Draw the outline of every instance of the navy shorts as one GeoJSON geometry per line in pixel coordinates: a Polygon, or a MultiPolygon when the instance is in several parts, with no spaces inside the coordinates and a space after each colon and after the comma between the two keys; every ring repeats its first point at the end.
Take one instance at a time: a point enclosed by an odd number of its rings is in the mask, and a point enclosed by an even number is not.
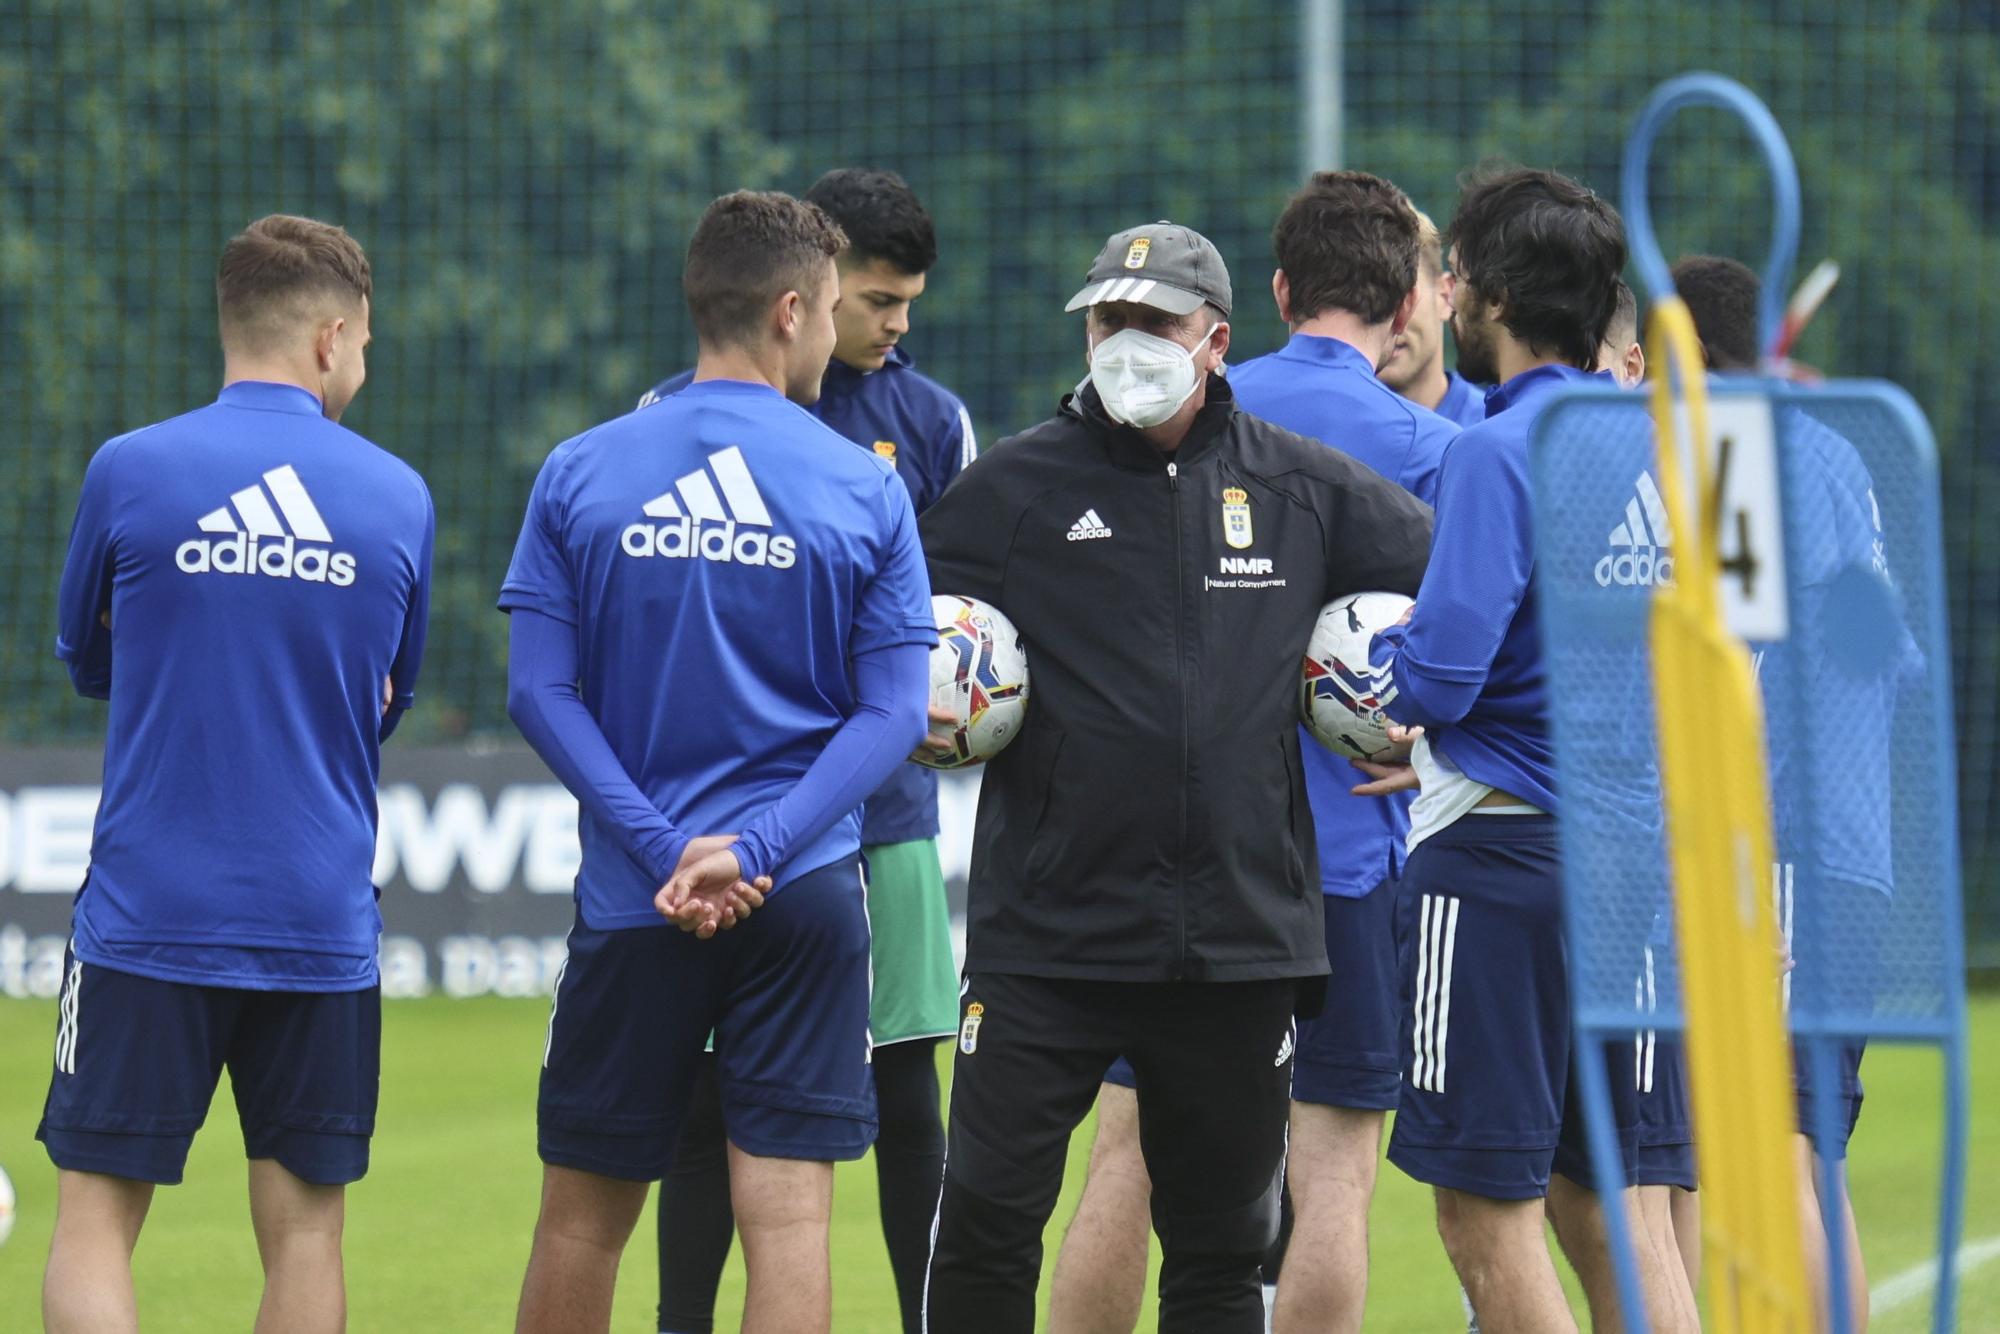
{"type": "MultiPolygon", "coordinates": [[[[1697,1183],[1690,1101],[1682,1042],[1677,1034],[1646,1027],[1635,1035],[1631,1076],[1638,1096],[1639,1119],[1637,1184],[1644,1186],[1673,1186],[1693,1191],[1697,1183]]],[[[1635,1004],[1649,1014],[1656,1008],[1661,976],[1673,977],[1676,963],[1672,944],[1648,944],[1643,951],[1643,966],[1635,986],[1635,1004]]]]}
{"type": "Polygon", "coordinates": [[[379,1090],[380,987],[337,993],[248,990],[157,980],[84,963],[67,957],[52,1078],[37,1136],[59,1168],[169,1185],[180,1183],[194,1135],[204,1121],[222,1070],[228,1068],[248,1158],[274,1159],[295,1176],[318,1185],[344,1185],[366,1174],[379,1090]]]}
{"type": "Polygon", "coordinates": [[[1682,1046],[1677,1038],[1648,1029],[1635,1041],[1634,1078],[1638,1095],[1639,1115],[1637,1184],[1644,1186],[1673,1186],[1692,1191],[1697,1185],[1691,1110],[1682,1046]]]}
{"type": "Polygon", "coordinates": [[[1808,1136],[1817,1155],[1834,1160],[1844,1159],[1861,1111],[1864,1093],[1859,1071],[1866,1044],[1862,1039],[1839,1039],[1835,1041],[1835,1104],[1833,1110],[1833,1138],[1829,1141],[1822,1133],[1818,1118],[1818,1103],[1812,1083],[1813,1063],[1810,1041],[1799,1037],[1793,1041],[1796,1110],[1800,1132],[1808,1136]]]}
{"type": "Polygon", "coordinates": [[[1588,1054],[1573,1043],[1561,893],[1561,866],[1555,822],[1551,816],[1473,816],[1461,818],[1414,849],[1397,890],[1396,923],[1400,969],[1402,1052],[1408,1062],[1387,1156],[1418,1181],[1499,1200],[1545,1197],[1551,1171],[1593,1188],[1575,1060],[1607,1061],[1618,1153],[1629,1185],[1636,1170],[1639,1116],[1628,1047],[1621,1042],[1588,1054]]]}
{"type": "Polygon", "coordinates": [[[876,1111],[869,1059],[869,933],[859,859],[850,857],[793,879],[739,926],[705,941],[670,926],[598,931],[576,922],[553,1000],[540,1084],[537,1137],[543,1162],[625,1180],[656,1180],[667,1171],[711,1029],[728,1139],[752,1155],[828,1161],[860,1158],[876,1138],[876,1111]]]}
{"type": "MultiPolygon", "coordinates": [[[[1386,881],[1361,898],[1325,896],[1325,941],[1331,968],[1323,1007],[1314,1018],[1299,1020],[1291,1097],[1294,1101],[1366,1110],[1392,1110],[1397,1106],[1400,1080],[1398,982],[1394,927],[1395,883],[1386,881]]],[[[1121,1057],[1107,1071],[1104,1082],[1135,1089],[1136,1079],[1130,1064],[1121,1057]]]]}
{"type": "MultiPolygon", "coordinates": [[[[1795,863],[1781,862],[1774,867],[1774,898],[1781,933],[1797,964],[1784,983],[1784,998],[1795,1019],[1802,1013],[1864,1028],[1875,1011],[1878,962],[1871,946],[1889,937],[1893,929],[1889,897],[1873,887],[1801,870],[1795,863]],[[1829,932],[1838,940],[1834,957],[1817,957],[1815,934],[1829,932]],[[1820,923],[1797,930],[1799,912],[1819,913],[1820,923]]],[[[1798,1129],[1812,1140],[1815,1152],[1830,1159],[1843,1159],[1861,1111],[1864,1090],[1858,1073],[1866,1044],[1864,1038],[1844,1035],[1833,1040],[1835,1054],[1831,1141],[1822,1136],[1813,1076],[1812,1040],[1796,1036],[1792,1044],[1798,1129]]]]}

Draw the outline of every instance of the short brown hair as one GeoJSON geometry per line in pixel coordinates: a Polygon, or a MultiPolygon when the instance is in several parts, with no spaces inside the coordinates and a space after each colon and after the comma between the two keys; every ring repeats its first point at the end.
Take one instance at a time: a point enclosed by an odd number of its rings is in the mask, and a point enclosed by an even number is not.
{"type": "Polygon", "coordinates": [[[348,308],[372,297],[372,269],[360,245],[342,227],[299,216],[274,214],[256,220],[226,243],[218,264],[216,283],[219,320],[224,341],[267,345],[297,334],[299,324],[315,314],[317,305],[329,300],[348,308]]]}
{"type": "Polygon", "coordinates": [[[1292,321],[1302,322],[1330,310],[1346,311],[1370,325],[1390,319],[1416,283],[1421,228],[1415,208],[1398,186],[1363,171],[1318,172],[1288,204],[1273,230],[1275,257],[1290,286],[1292,321]]]}
{"type": "Polygon", "coordinates": [[[797,291],[811,300],[826,261],[838,255],[848,242],[842,230],[820,207],[779,192],[738,191],[713,200],[699,220],[689,244],[683,275],[683,288],[699,341],[705,344],[738,345],[755,341],[760,325],[771,304],[788,291],[797,291]]]}

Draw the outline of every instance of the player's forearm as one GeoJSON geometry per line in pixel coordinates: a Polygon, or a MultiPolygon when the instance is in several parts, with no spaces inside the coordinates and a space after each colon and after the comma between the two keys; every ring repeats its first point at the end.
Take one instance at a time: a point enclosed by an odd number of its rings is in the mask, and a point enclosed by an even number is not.
{"type": "Polygon", "coordinates": [[[645,796],[633,782],[577,692],[575,630],[563,622],[532,611],[516,610],[510,616],[509,715],[530,745],[591,815],[612,833],[624,850],[661,885],[670,877],[688,840],[645,796]]]}
{"type": "Polygon", "coordinates": [[[81,697],[102,700],[109,700],[111,675],[108,662],[101,665],[73,660],[67,664],[75,692],[81,697]]]}
{"type": "Polygon", "coordinates": [[[858,704],[802,778],[778,802],[754,819],[742,832],[735,851],[745,879],[768,874],[858,806],[885,781],[918,745],[927,729],[928,647],[909,643],[858,655],[853,663],[858,704]]]}
{"type": "Polygon", "coordinates": [[[86,698],[108,699],[110,694],[112,648],[109,629],[94,620],[80,623],[73,629],[67,624],[59,628],[56,654],[64,663],[77,694],[86,698]]]}
{"type": "Polygon", "coordinates": [[[1385,712],[1400,725],[1442,729],[1460,721],[1469,713],[1484,687],[1486,672],[1455,668],[1439,668],[1422,662],[1409,643],[1410,626],[1395,626],[1377,636],[1379,642],[1395,652],[1390,664],[1390,676],[1395,688],[1395,699],[1385,707],[1385,712]]]}
{"type": "Polygon", "coordinates": [[[112,636],[108,611],[100,604],[101,571],[79,569],[74,561],[64,569],[59,593],[56,656],[63,661],[78,694],[87,698],[108,699],[111,682],[112,636]]]}

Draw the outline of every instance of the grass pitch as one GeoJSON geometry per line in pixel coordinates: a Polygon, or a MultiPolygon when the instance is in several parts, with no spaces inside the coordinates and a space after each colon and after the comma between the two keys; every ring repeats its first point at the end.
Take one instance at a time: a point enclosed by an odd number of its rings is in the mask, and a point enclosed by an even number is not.
{"type": "MultiPolygon", "coordinates": [[[[537,1202],[539,1167],[534,1150],[533,1105],[545,1007],[524,1001],[427,999],[385,1007],[382,1105],[370,1176],[350,1191],[347,1245],[351,1328],[357,1331],[496,1331],[510,1328],[537,1202]]],[[[1928,1328],[1928,1295],[1917,1281],[1882,1287],[1933,1252],[1941,1072],[1931,1053],[1877,1046],[1863,1067],[1868,1096],[1853,1152],[1851,1178],[1872,1280],[1883,1295],[1872,1329],[1892,1333],[1928,1328]]],[[[244,1198],[244,1168],[232,1104],[224,1094],[194,1147],[185,1185],[158,1192],[135,1262],[142,1321],[153,1332],[249,1329],[261,1281],[244,1198]]],[[[20,1200],[17,1227],[0,1251],[0,1329],[32,1329],[53,1209],[54,1170],[32,1136],[48,1081],[54,1003],[0,1001],[0,1162],[14,1179],[20,1200]]],[[[1372,1217],[1374,1247],[1367,1328],[1392,1334],[1461,1328],[1456,1284],[1434,1233],[1426,1191],[1385,1164],[1372,1217]]],[[[832,1243],[836,1331],[896,1331],[894,1294],[876,1220],[872,1161],[840,1168],[832,1243]]],[[[2000,1232],[2000,997],[1985,996],[1973,1002],[1973,1130],[1965,1239],[1973,1245],[2000,1232]]],[[[650,1210],[621,1271],[615,1329],[651,1332],[656,1288],[650,1210]]],[[[1968,1272],[1961,1307],[1964,1331],[2000,1331],[2000,1257],[1968,1272]]],[[[1075,1138],[1062,1202],[1049,1230],[1044,1283],[1080,1186],[1091,1136],[1087,1126],[1075,1138]]],[[[718,1328],[734,1329],[743,1292],[740,1259],[734,1254],[724,1282],[718,1328]]]]}

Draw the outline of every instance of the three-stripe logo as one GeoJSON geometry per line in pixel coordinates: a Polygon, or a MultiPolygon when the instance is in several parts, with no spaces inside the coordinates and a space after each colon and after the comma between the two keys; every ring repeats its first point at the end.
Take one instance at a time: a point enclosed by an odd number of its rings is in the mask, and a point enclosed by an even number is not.
{"type": "Polygon", "coordinates": [[[738,447],[731,446],[708,456],[704,467],[679,478],[672,488],[642,505],[645,516],[659,522],[630,524],[621,534],[621,550],[634,557],[700,558],[717,562],[786,569],[796,564],[796,543],[791,536],[770,533],[774,521],[738,447]]]}
{"type": "Polygon", "coordinates": [[[1606,542],[1610,550],[1596,565],[1593,573],[1600,586],[1671,586],[1674,581],[1673,541],[1664,501],[1650,472],[1643,472],[1637,477],[1633,496],[1626,500],[1624,519],[1612,529],[1606,542]]]}
{"type": "Polygon", "coordinates": [[[1112,530],[1100,517],[1095,509],[1089,509],[1070,526],[1066,536],[1067,541],[1074,542],[1112,537],[1112,530]]]}
{"type": "Polygon", "coordinates": [[[1456,927],[1461,903],[1459,897],[1425,894],[1420,896],[1417,975],[1414,1014],[1412,1085],[1433,1093],[1444,1093],[1456,927]]]}
{"type": "MultiPolygon", "coordinates": [[[[1651,1094],[1654,1090],[1657,1049],[1657,1029],[1649,1027],[1635,1031],[1635,1089],[1642,1094],[1651,1094]]],[[[1643,971],[1635,981],[1635,1006],[1649,1016],[1657,1011],[1657,989],[1654,954],[1651,945],[1643,948],[1643,971]]]]}
{"type": "Polygon", "coordinates": [[[72,952],[68,973],[59,999],[59,1021],[54,1063],[59,1072],[73,1075],[76,1071],[76,1061],[82,961],[76,959],[72,952]]]}
{"type": "Polygon", "coordinates": [[[200,531],[224,536],[186,541],[175,552],[176,567],[189,574],[218,573],[290,578],[342,587],[354,584],[356,564],[353,554],[331,550],[332,534],[294,467],[288,464],[262,473],[260,481],[231,494],[228,503],[201,516],[196,522],[200,531]]]}
{"type": "Polygon", "coordinates": [[[1141,278],[1113,278],[1102,281],[1080,304],[1090,305],[1118,301],[1142,302],[1156,285],[1156,280],[1141,278]]]}

